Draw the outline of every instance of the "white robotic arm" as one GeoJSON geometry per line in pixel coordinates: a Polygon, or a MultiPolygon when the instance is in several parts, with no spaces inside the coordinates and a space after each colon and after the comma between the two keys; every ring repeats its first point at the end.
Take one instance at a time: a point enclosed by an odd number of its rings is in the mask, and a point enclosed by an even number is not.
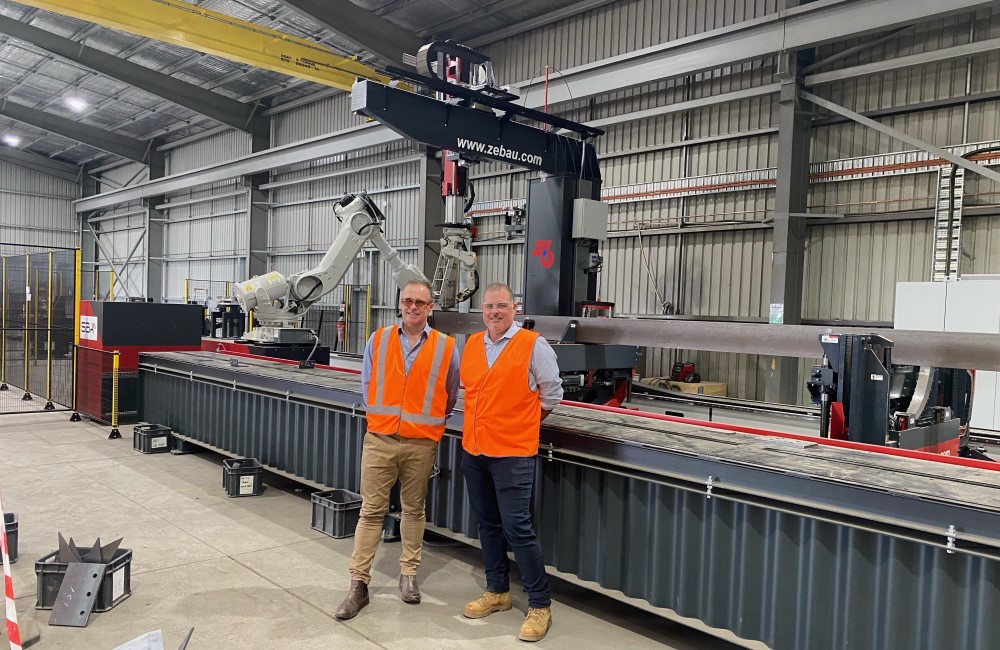
{"type": "Polygon", "coordinates": [[[477,269],[477,255],[470,250],[471,244],[470,224],[445,224],[440,241],[441,247],[432,287],[435,299],[439,306],[444,309],[449,309],[468,299],[479,289],[479,277],[477,269]]]}
{"type": "Polygon", "coordinates": [[[358,254],[367,242],[371,241],[382,254],[383,258],[390,266],[394,283],[400,287],[412,280],[427,280],[420,269],[401,260],[398,253],[384,238],[381,228],[386,218],[365,193],[347,195],[335,204],[334,211],[342,225],[339,234],[319,264],[315,268],[286,277],[276,271],[256,276],[237,285],[232,293],[245,312],[253,311],[259,326],[247,334],[246,339],[271,342],[282,340],[279,330],[296,327],[313,304],[338,286],[358,254]]]}

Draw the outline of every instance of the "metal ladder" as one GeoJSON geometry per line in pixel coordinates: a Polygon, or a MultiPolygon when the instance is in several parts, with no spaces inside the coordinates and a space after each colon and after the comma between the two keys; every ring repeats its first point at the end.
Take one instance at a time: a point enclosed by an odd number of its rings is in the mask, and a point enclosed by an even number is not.
{"type": "Polygon", "coordinates": [[[938,191],[935,211],[934,234],[932,257],[932,279],[937,282],[946,280],[946,261],[950,256],[950,266],[947,273],[953,276],[958,275],[961,252],[961,225],[964,190],[965,168],[959,167],[955,176],[954,194],[949,184],[952,165],[946,165],[939,168],[938,175],[938,191]],[[950,238],[948,231],[949,204],[953,204],[952,227],[950,238]]]}
{"type": "Polygon", "coordinates": [[[438,304],[438,307],[447,309],[454,305],[455,294],[457,289],[457,275],[456,270],[457,262],[452,258],[439,254],[432,283],[432,296],[438,304]]]}

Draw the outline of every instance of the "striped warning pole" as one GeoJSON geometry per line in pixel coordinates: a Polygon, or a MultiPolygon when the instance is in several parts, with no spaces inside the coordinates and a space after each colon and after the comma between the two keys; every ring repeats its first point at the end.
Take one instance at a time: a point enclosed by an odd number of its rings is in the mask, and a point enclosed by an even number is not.
{"type": "MultiPolygon", "coordinates": [[[[2,522],[3,518],[0,514],[0,550],[2,557],[4,584],[4,594],[6,614],[6,628],[11,650],[22,650],[20,635],[17,619],[12,579],[11,575],[6,527],[2,522]]],[[[4,513],[2,495],[0,495],[0,513],[4,513]]]]}

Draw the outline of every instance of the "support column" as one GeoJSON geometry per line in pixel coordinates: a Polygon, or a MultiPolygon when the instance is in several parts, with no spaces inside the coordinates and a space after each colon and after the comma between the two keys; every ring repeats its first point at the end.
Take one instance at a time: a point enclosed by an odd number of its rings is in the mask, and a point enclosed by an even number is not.
{"type": "MultiPolygon", "coordinates": [[[[145,260],[145,285],[143,291],[145,298],[157,302],[164,302],[164,279],[163,275],[164,239],[164,214],[153,207],[163,202],[163,196],[147,198],[146,236],[144,262],[145,260]]],[[[157,150],[155,141],[151,145],[148,159],[149,181],[166,176],[165,153],[157,150]]]]}
{"type": "MultiPolygon", "coordinates": [[[[235,279],[238,281],[266,273],[269,269],[267,259],[269,211],[267,191],[259,189],[260,185],[267,183],[269,179],[269,171],[247,176],[245,181],[249,187],[249,205],[247,206],[248,234],[246,262],[243,269],[244,277],[235,279]]],[[[252,138],[252,152],[256,153],[271,148],[270,118],[256,115],[253,119],[252,138]]]]}
{"type": "MultiPolygon", "coordinates": [[[[779,62],[779,75],[782,79],[779,103],[779,149],[778,154],[770,293],[769,298],[769,322],[773,324],[801,324],[804,266],[805,217],[798,216],[806,213],[811,129],[811,112],[805,109],[798,93],[801,83],[800,69],[809,64],[813,56],[810,51],[796,54],[783,53],[779,62]]],[[[766,357],[767,371],[765,401],[789,404],[795,403],[799,389],[798,359],[794,357],[766,357]]]]}
{"type": "MultiPolygon", "coordinates": [[[[98,258],[98,252],[97,245],[88,225],[88,220],[94,213],[83,213],[79,215],[81,259],[81,277],[80,298],[86,300],[92,299],[95,293],[94,271],[98,258]]],[[[81,196],[84,198],[96,195],[100,192],[100,185],[96,179],[89,174],[89,170],[84,168],[81,181],[81,196]]]]}
{"type": "Polygon", "coordinates": [[[441,160],[435,156],[436,150],[429,149],[421,160],[419,174],[420,187],[419,208],[422,215],[420,238],[423,243],[418,253],[417,265],[428,279],[434,277],[440,246],[442,231],[438,224],[443,224],[445,219],[444,204],[441,194],[442,168],[441,160]]]}

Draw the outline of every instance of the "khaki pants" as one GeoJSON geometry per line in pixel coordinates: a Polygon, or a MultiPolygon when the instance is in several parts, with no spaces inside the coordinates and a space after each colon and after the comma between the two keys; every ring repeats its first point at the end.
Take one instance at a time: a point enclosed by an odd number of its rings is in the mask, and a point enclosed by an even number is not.
{"type": "Polygon", "coordinates": [[[422,539],[425,527],[425,504],[430,474],[436,454],[437,443],[431,440],[370,433],[365,433],[361,464],[361,481],[360,490],[363,501],[355,536],[355,543],[349,567],[352,578],[369,583],[371,579],[370,571],[382,532],[384,519],[388,509],[390,491],[398,478],[400,482],[401,520],[401,542],[400,573],[404,575],[416,575],[421,558],[422,539]]]}

